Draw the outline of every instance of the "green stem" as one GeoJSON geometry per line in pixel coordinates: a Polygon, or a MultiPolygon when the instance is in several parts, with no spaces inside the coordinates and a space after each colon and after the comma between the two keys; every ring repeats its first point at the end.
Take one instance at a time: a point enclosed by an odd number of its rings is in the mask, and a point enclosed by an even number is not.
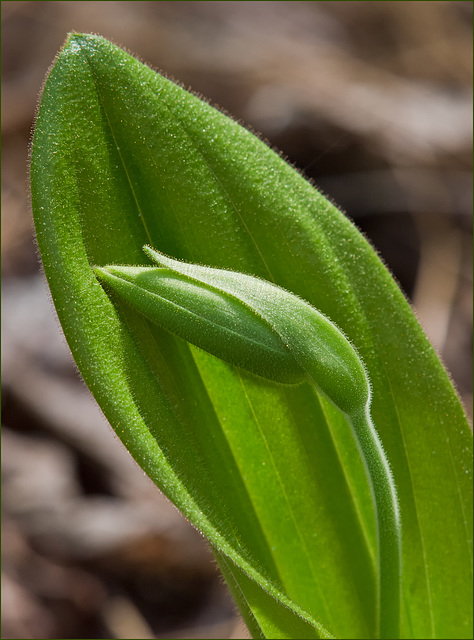
{"type": "Polygon", "coordinates": [[[401,550],[401,526],[397,492],[389,464],[370,415],[369,405],[365,410],[352,414],[349,418],[365,466],[374,504],[377,532],[378,561],[377,584],[377,638],[397,640],[400,636],[401,573],[402,569],[401,550]]]}

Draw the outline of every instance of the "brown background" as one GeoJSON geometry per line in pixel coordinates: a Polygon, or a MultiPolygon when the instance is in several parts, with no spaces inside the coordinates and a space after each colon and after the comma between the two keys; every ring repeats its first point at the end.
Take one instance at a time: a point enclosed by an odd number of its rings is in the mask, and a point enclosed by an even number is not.
{"type": "Polygon", "coordinates": [[[37,96],[45,73],[69,31],[95,32],[109,38],[198,91],[263,134],[354,219],[379,250],[413,304],[424,327],[449,368],[470,414],[471,410],[472,295],[471,238],[472,173],[472,2],[16,2],[2,2],[2,588],[2,638],[240,638],[246,635],[202,539],[144,477],[118,443],[79,378],[60,334],[38,265],[27,195],[27,152],[37,96]]]}

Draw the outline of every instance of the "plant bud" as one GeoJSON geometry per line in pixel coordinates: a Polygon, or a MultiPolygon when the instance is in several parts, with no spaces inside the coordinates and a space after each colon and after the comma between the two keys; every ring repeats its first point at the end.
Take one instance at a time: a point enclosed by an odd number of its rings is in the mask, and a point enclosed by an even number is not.
{"type": "Polygon", "coordinates": [[[227,362],[264,378],[285,384],[297,384],[305,380],[305,374],[279,336],[262,316],[233,295],[169,268],[111,266],[95,269],[96,274],[103,283],[127,302],[149,320],[185,340],[227,362]]]}
{"type": "Polygon", "coordinates": [[[146,247],[145,251],[160,267],[139,267],[111,266],[95,269],[96,274],[103,283],[151,321],[223,360],[271,381],[286,384],[296,384],[309,380],[343,412],[350,415],[358,412],[366,406],[370,397],[370,386],[363,364],[351,344],[336,326],[305,301],[280,287],[258,278],[235,272],[179,262],[146,247]]]}

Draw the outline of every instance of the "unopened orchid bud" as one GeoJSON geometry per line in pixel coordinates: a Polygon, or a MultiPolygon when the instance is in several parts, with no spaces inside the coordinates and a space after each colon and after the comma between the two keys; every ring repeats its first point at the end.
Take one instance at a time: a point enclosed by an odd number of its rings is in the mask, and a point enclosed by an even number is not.
{"type": "Polygon", "coordinates": [[[169,258],[146,246],[145,251],[159,266],[149,267],[110,266],[96,269],[96,274],[102,282],[148,319],[193,344],[231,364],[278,383],[293,384],[310,381],[342,411],[350,415],[365,408],[370,395],[370,388],[366,372],[358,355],[348,340],[334,324],[309,304],[293,294],[267,281],[240,273],[185,263],[169,258]]]}

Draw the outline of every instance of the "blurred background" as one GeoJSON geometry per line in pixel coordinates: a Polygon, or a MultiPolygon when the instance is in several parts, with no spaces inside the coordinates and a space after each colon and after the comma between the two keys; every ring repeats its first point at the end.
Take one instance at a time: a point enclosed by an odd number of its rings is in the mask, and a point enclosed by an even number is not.
{"type": "Polygon", "coordinates": [[[37,99],[45,74],[69,31],[100,33],[203,95],[262,134],[351,217],[379,251],[414,306],[418,317],[451,373],[468,412],[472,415],[472,2],[432,2],[276,2],[2,1],[2,638],[248,638],[203,539],[144,476],[119,443],[77,373],[59,328],[39,264],[28,200],[27,158],[37,99]]]}

